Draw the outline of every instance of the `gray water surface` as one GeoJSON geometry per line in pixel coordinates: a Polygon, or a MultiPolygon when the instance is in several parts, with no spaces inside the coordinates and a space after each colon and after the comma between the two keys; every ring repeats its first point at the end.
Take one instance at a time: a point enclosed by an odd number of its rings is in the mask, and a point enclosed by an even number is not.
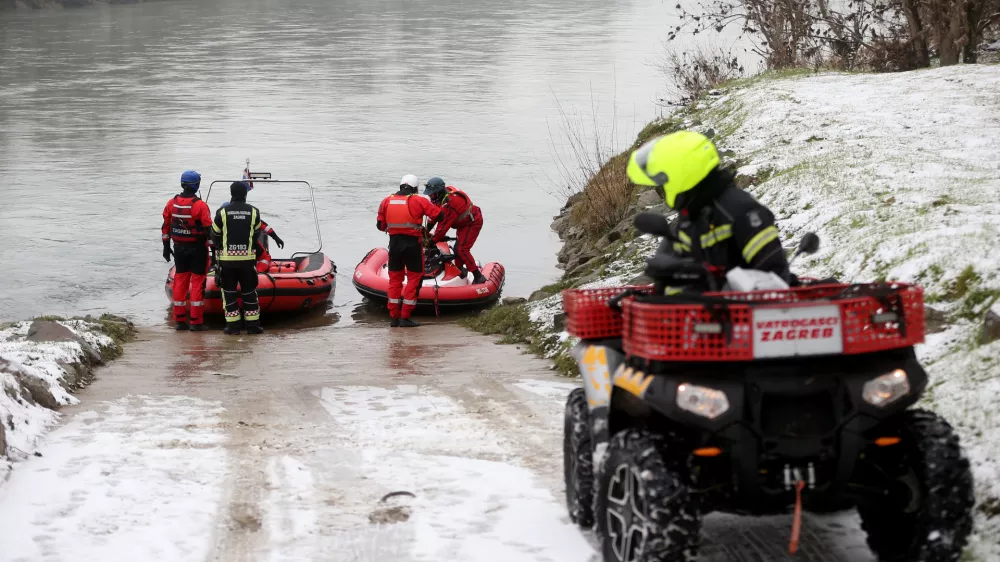
{"type": "MultiPolygon", "coordinates": [[[[613,125],[626,142],[654,115],[665,80],[652,66],[671,18],[672,4],[651,0],[300,0],[173,0],[138,4],[0,14],[0,184],[4,197],[0,210],[0,267],[6,279],[0,294],[0,321],[40,314],[125,313],[147,322],[163,322],[167,303],[162,288],[169,265],[162,260],[159,231],[162,207],[177,190],[180,172],[193,167],[203,174],[203,195],[211,180],[238,178],[248,157],[253,171],[266,171],[281,179],[306,179],[315,185],[324,249],[340,268],[337,306],[348,307],[361,300],[349,281],[355,265],[372,248],[387,241],[374,227],[376,206],[404,174],[439,175],[470,194],[487,220],[474,254],[482,261],[499,261],[508,268],[506,295],[522,295],[557,278],[555,256],[559,242],[548,226],[563,201],[552,193],[561,181],[551,145],[560,143],[559,106],[588,120],[594,115],[607,138],[613,125]]],[[[305,190],[267,185],[252,191],[250,199],[287,242],[286,250],[312,250],[318,243],[305,190]]],[[[208,201],[213,211],[224,199],[217,190],[208,201]]]]}

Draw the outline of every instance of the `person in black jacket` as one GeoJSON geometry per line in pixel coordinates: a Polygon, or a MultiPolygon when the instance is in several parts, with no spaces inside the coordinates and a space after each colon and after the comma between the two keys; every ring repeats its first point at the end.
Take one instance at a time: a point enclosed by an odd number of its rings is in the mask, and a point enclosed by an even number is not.
{"type": "Polygon", "coordinates": [[[633,152],[628,163],[628,177],[636,184],[659,187],[668,207],[678,211],[678,218],[671,227],[678,239],[668,248],[678,256],[689,256],[725,271],[738,267],[773,272],[791,285],[797,284],[797,279],[790,271],[773,213],[748,193],[735,186],[733,173],[719,167],[720,159],[714,144],[705,136],[691,131],[681,131],[652,139],[633,152]]]}
{"type": "Polygon", "coordinates": [[[231,183],[231,202],[216,212],[213,223],[214,246],[217,251],[216,258],[219,268],[226,323],[225,334],[240,334],[240,320],[245,320],[248,335],[264,333],[259,321],[260,311],[257,293],[258,277],[256,266],[258,247],[256,243],[261,232],[262,224],[259,209],[246,203],[248,187],[243,181],[231,183]],[[242,319],[238,299],[242,299],[242,319]]]}

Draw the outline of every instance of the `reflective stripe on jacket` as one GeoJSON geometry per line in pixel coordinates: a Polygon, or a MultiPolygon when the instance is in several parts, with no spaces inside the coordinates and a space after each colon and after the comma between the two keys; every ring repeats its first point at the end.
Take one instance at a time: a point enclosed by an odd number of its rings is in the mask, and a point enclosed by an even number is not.
{"type": "Polygon", "coordinates": [[[225,207],[218,210],[213,224],[213,233],[216,239],[218,252],[217,259],[222,262],[236,262],[247,261],[252,262],[256,260],[255,240],[260,235],[261,223],[258,209],[244,202],[232,202],[225,207]]]}

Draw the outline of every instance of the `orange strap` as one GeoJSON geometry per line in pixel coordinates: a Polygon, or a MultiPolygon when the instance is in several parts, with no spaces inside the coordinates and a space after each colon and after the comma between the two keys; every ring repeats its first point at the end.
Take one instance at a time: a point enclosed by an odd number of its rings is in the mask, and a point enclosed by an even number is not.
{"type": "Polygon", "coordinates": [[[796,554],[799,544],[801,528],[802,508],[802,502],[801,493],[805,486],[805,482],[800,480],[795,484],[796,498],[791,535],[789,546],[789,554],[796,554]]]}

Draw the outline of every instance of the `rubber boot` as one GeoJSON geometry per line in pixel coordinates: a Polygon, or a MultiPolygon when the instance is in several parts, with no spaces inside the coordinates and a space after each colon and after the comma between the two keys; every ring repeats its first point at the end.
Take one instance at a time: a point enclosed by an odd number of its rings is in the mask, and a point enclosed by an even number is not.
{"type": "Polygon", "coordinates": [[[229,335],[240,335],[241,331],[239,326],[237,322],[227,323],[227,324],[224,330],[224,334],[229,335]]]}
{"type": "Polygon", "coordinates": [[[400,325],[400,319],[398,318],[392,318],[391,320],[390,327],[399,327],[400,325]]]}
{"type": "Polygon", "coordinates": [[[177,322],[175,328],[175,330],[179,331],[183,331],[188,330],[190,329],[188,324],[185,322],[177,322]]]}
{"type": "Polygon", "coordinates": [[[409,318],[399,319],[399,327],[404,328],[419,327],[421,324],[409,318]]]}
{"type": "Polygon", "coordinates": [[[458,276],[462,279],[466,279],[468,273],[467,269],[463,266],[459,268],[459,274],[458,276]]]}
{"type": "Polygon", "coordinates": [[[483,276],[481,272],[477,270],[474,274],[473,280],[472,283],[475,284],[479,284],[486,283],[487,279],[483,276]]]}
{"type": "Polygon", "coordinates": [[[254,322],[252,323],[248,323],[246,328],[247,334],[255,335],[256,334],[260,334],[264,333],[264,329],[258,323],[254,322]]]}
{"type": "Polygon", "coordinates": [[[193,324],[190,326],[190,330],[193,331],[205,331],[208,329],[203,323],[201,324],[193,324]]]}

